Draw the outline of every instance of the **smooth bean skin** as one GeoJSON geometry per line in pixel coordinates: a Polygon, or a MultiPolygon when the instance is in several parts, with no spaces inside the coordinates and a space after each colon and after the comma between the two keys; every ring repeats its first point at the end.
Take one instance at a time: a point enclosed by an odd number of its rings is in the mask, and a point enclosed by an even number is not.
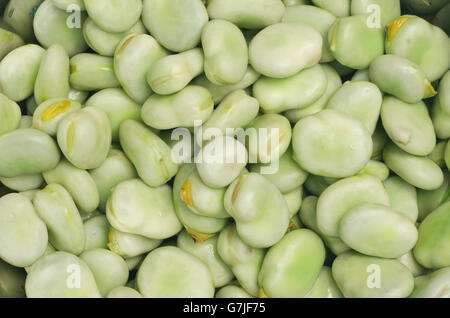
{"type": "Polygon", "coordinates": [[[49,184],[42,190],[37,193],[33,200],[33,204],[39,217],[44,221],[48,229],[49,241],[57,250],[66,252],[77,255],[83,252],[86,238],[82,220],[78,210],[74,202],[65,188],[57,184],[49,184]]]}
{"type": "Polygon", "coordinates": [[[414,255],[418,262],[426,268],[437,269],[444,267],[448,267],[450,263],[450,250],[449,246],[450,242],[450,226],[450,203],[448,202],[441,205],[427,216],[419,226],[419,238],[414,249],[414,255]]]}
{"type": "Polygon", "coordinates": [[[317,202],[317,224],[320,231],[329,236],[339,236],[339,223],[344,215],[353,208],[365,203],[376,203],[389,206],[389,197],[381,181],[376,177],[368,175],[363,175],[359,176],[355,176],[343,179],[329,186],[320,196],[317,202]]]}
{"type": "Polygon", "coordinates": [[[414,251],[411,251],[407,253],[398,258],[397,259],[397,260],[408,268],[415,278],[416,277],[422,275],[423,275],[429,271],[423,267],[418,263],[414,257],[413,252],[414,251]]]}
{"type": "Polygon", "coordinates": [[[16,177],[22,175],[40,173],[54,168],[60,160],[60,152],[56,144],[52,138],[46,134],[38,130],[32,129],[18,129],[0,136],[0,177],[16,177]]]}
{"type": "Polygon", "coordinates": [[[259,103],[257,99],[249,95],[243,90],[239,89],[234,91],[226,96],[214,110],[211,115],[203,126],[203,131],[212,128],[219,129],[223,135],[227,135],[229,136],[233,134],[240,128],[246,127],[258,115],[259,109],[259,103]]]}
{"type": "Polygon", "coordinates": [[[334,58],[330,50],[327,38],[328,30],[337,18],[333,14],[328,11],[314,6],[308,5],[294,5],[286,8],[285,12],[282,19],[282,22],[301,22],[309,25],[316,29],[322,36],[323,41],[322,48],[322,56],[319,62],[324,63],[331,62],[334,58]]]}
{"type": "Polygon", "coordinates": [[[70,114],[62,119],[58,127],[57,136],[58,144],[65,157],[75,166],[81,169],[93,169],[98,167],[106,159],[111,143],[111,127],[109,119],[102,110],[92,107],[86,107],[78,111],[70,114]]]}
{"type": "Polygon", "coordinates": [[[90,18],[101,28],[108,32],[124,32],[131,28],[138,20],[142,12],[142,0],[131,0],[124,2],[120,0],[89,0],[85,2],[85,6],[90,18]]]}
{"type": "Polygon", "coordinates": [[[208,13],[211,19],[223,19],[231,22],[241,28],[252,29],[260,29],[278,22],[280,21],[283,15],[285,8],[282,2],[278,0],[211,0],[207,5],[208,13]]]}
{"type": "Polygon", "coordinates": [[[416,222],[418,217],[419,212],[417,200],[417,192],[415,187],[406,182],[398,176],[392,176],[384,181],[384,186],[389,197],[390,203],[391,208],[397,212],[409,218],[412,222],[416,222]]]}
{"type": "Polygon", "coordinates": [[[286,202],[281,193],[275,186],[265,178],[256,173],[249,173],[241,176],[232,183],[228,188],[225,194],[224,201],[225,207],[227,211],[235,221],[237,230],[243,241],[249,245],[258,248],[263,248],[272,246],[280,240],[286,232],[289,224],[289,213],[286,202]],[[253,204],[249,206],[249,202],[253,202],[253,204]]]}
{"type": "Polygon", "coordinates": [[[196,167],[201,180],[208,186],[214,188],[222,188],[232,183],[239,175],[248,163],[248,154],[244,145],[232,137],[219,135],[205,145],[200,151],[196,159],[196,167]]]}
{"type": "Polygon", "coordinates": [[[423,157],[412,155],[400,149],[392,143],[390,143],[385,148],[383,152],[383,159],[387,166],[404,180],[416,187],[425,190],[433,190],[438,188],[442,185],[444,177],[442,172],[438,165],[435,164],[432,160],[427,157],[423,157]]]}
{"type": "Polygon", "coordinates": [[[379,178],[379,179],[383,181],[387,179],[389,176],[389,172],[390,174],[389,168],[383,163],[379,161],[375,160],[370,160],[362,170],[358,173],[359,175],[363,174],[367,174],[372,175],[379,178]]]}
{"type": "Polygon", "coordinates": [[[155,298],[167,297],[180,298],[212,298],[214,295],[214,281],[211,273],[206,264],[196,257],[176,247],[166,246],[157,249],[149,253],[138,270],[136,283],[139,291],[144,297],[155,298]]]}
{"type": "Polygon", "coordinates": [[[381,109],[381,119],[386,132],[392,141],[401,149],[413,155],[422,156],[430,155],[436,144],[436,137],[432,121],[429,115],[426,105],[422,102],[414,104],[409,104],[393,97],[383,97],[383,103],[381,109]]]}
{"type": "Polygon", "coordinates": [[[99,215],[86,220],[83,224],[85,235],[85,244],[84,251],[86,251],[98,248],[107,249],[108,238],[108,234],[110,229],[110,226],[105,215],[99,215]]]}
{"type": "Polygon", "coordinates": [[[105,57],[96,54],[88,53],[80,53],[71,58],[70,63],[71,70],[70,77],[70,85],[78,90],[87,91],[94,91],[106,88],[120,87],[119,82],[114,72],[113,58],[105,57]]]}
{"type": "Polygon", "coordinates": [[[353,81],[370,81],[369,70],[370,69],[359,69],[361,70],[357,70],[353,75],[351,79],[353,81]]]}
{"type": "Polygon", "coordinates": [[[32,128],[32,120],[33,120],[32,116],[26,115],[22,115],[20,121],[18,129],[19,128],[32,128]]]}
{"type": "Polygon", "coordinates": [[[338,256],[334,261],[332,267],[332,274],[339,288],[345,297],[350,298],[404,298],[409,296],[413,290],[414,284],[413,276],[406,266],[395,260],[362,255],[354,252],[347,252],[338,256]],[[375,289],[373,286],[381,287],[375,289]]]}
{"type": "Polygon", "coordinates": [[[363,123],[371,135],[374,133],[381,109],[382,101],[382,94],[377,86],[367,81],[346,81],[335,93],[328,101],[326,108],[338,110],[357,119],[363,123]]]}
{"type": "Polygon", "coordinates": [[[148,33],[140,19],[129,29],[123,32],[115,33],[117,32],[108,32],[99,27],[91,18],[87,18],[83,25],[83,35],[86,41],[90,48],[100,55],[108,57],[113,57],[115,50],[117,46],[124,37],[133,33],[143,34],[148,33]]]}
{"type": "Polygon", "coordinates": [[[201,75],[193,80],[193,84],[197,85],[202,86],[209,90],[211,94],[215,104],[219,103],[228,95],[233,92],[237,90],[243,90],[248,88],[256,82],[261,75],[257,72],[249,65],[245,74],[243,78],[239,83],[232,85],[227,85],[223,86],[212,83],[207,79],[205,75],[201,75]]]}
{"type": "Polygon", "coordinates": [[[351,2],[351,15],[366,15],[370,17],[372,15],[379,14],[380,22],[383,27],[387,25],[388,23],[401,15],[401,11],[400,0],[355,0],[351,2]],[[374,8],[374,5],[379,6],[374,8]]]}
{"type": "Polygon", "coordinates": [[[323,95],[316,101],[310,105],[306,107],[301,109],[289,110],[283,113],[284,116],[288,118],[291,123],[295,124],[304,117],[315,114],[321,111],[326,105],[330,97],[334,95],[338,88],[342,87],[342,81],[338,73],[332,67],[327,64],[322,64],[321,66],[327,78],[327,86],[325,91],[323,95]]]}
{"type": "Polygon", "coordinates": [[[207,265],[210,270],[214,280],[214,285],[216,288],[224,286],[229,283],[230,283],[234,276],[232,272],[219,256],[217,249],[217,243],[218,237],[216,236],[202,242],[195,242],[193,238],[185,231],[182,231],[177,238],[177,246],[183,250],[199,258],[207,265]]]}
{"type": "Polygon", "coordinates": [[[345,66],[355,69],[363,69],[368,68],[375,58],[384,53],[384,33],[382,28],[370,28],[367,24],[367,18],[362,15],[338,18],[331,27],[328,32],[328,40],[331,51],[337,61],[345,66]]]}
{"type": "Polygon", "coordinates": [[[349,16],[350,14],[350,1],[348,0],[312,0],[312,3],[316,5],[317,6],[329,11],[337,17],[349,16]]]}
{"type": "Polygon", "coordinates": [[[156,187],[163,185],[177,173],[178,169],[178,165],[172,161],[171,154],[171,150],[168,145],[150,130],[138,122],[133,120],[127,120],[120,125],[119,135],[120,143],[126,155],[135,167],[140,178],[146,183],[151,186],[156,187]]]}
{"type": "Polygon", "coordinates": [[[186,181],[196,168],[196,165],[187,163],[181,166],[179,171],[175,177],[173,189],[173,197],[175,209],[178,218],[188,232],[197,242],[201,242],[210,238],[225,227],[227,223],[227,219],[221,218],[215,218],[203,216],[192,212],[185,202],[182,198],[182,188],[186,181]]]}
{"type": "Polygon", "coordinates": [[[2,285],[0,288],[0,298],[24,298],[25,296],[24,288],[26,276],[24,270],[15,267],[10,265],[2,260],[0,260],[0,280],[2,281],[2,285]]]}
{"type": "Polygon", "coordinates": [[[323,266],[314,284],[305,296],[305,298],[342,298],[343,296],[332,276],[331,268],[327,266],[323,266]]]}
{"type": "Polygon", "coordinates": [[[262,174],[263,170],[269,165],[265,164],[256,164],[250,166],[250,171],[260,173],[277,187],[282,193],[286,193],[292,191],[297,188],[301,186],[306,180],[309,174],[301,168],[292,158],[292,148],[288,148],[288,149],[279,160],[277,172],[268,174],[262,174]]]}
{"type": "Polygon", "coordinates": [[[214,103],[208,90],[200,86],[193,85],[189,85],[177,93],[170,95],[160,95],[154,94],[147,99],[142,108],[141,113],[142,120],[150,127],[158,129],[172,129],[178,127],[194,127],[195,120],[205,121],[210,117],[214,109],[214,103]]]}
{"type": "Polygon", "coordinates": [[[334,183],[338,179],[329,178],[313,175],[309,175],[306,181],[305,182],[305,186],[308,191],[313,194],[317,196],[318,196],[330,185],[334,183]]]}
{"type": "Polygon", "coordinates": [[[201,0],[144,0],[143,5],[142,20],[145,26],[161,45],[170,50],[176,52],[182,52],[196,47],[200,41],[202,29],[208,21],[208,14],[204,5],[201,0]]]}
{"type": "Polygon", "coordinates": [[[0,60],[1,60],[9,53],[13,50],[25,44],[24,43],[24,42],[20,36],[13,32],[11,32],[2,28],[1,30],[0,28],[0,41],[1,45],[0,52],[0,60]]]}
{"type": "Polygon", "coordinates": [[[0,136],[16,129],[19,127],[21,119],[21,110],[18,104],[10,99],[6,96],[0,93],[0,136]]]}
{"type": "Polygon", "coordinates": [[[47,229],[44,222],[38,217],[32,204],[25,196],[19,194],[11,193],[0,198],[0,255],[1,259],[14,266],[19,267],[24,267],[33,264],[38,258],[42,256],[47,246],[48,238],[47,229]]]}
{"type": "Polygon", "coordinates": [[[438,141],[432,152],[428,155],[428,159],[429,158],[439,166],[442,168],[445,167],[445,153],[446,145],[447,145],[446,141],[438,141]]]}
{"type": "Polygon", "coordinates": [[[262,109],[265,113],[278,113],[293,109],[301,109],[311,105],[319,99],[324,94],[327,87],[327,77],[321,65],[316,65],[306,69],[302,70],[298,73],[286,78],[272,78],[263,76],[253,85],[253,93],[255,97],[259,102],[262,109]]]}
{"type": "Polygon", "coordinates": [[[246,127],[250,129],[249,140],[246,144],[249,154],[250,162],[269,163],[276,161],[286,152],[291,142],[292,136],[292,129],[290,123],[284,116],[277,114],[265,114],[257,117],[246,127]]]}
{"type": "Polygon", "coordinates": [[[446,267],[422,276],[416,277],[414,282],[415,286],[413,291],[409,297],[412,298],[449,298],[450,296],[449,290],[450,282],[450,267],[446,267]]]}
{"type": "Polygon", "coordinates": [[[336,256],[351,249],[338,237],[328,236],[322,233],[317,224],[317,208],[316,210],[317,202],[317,197],[313,196],[308,196],[303,199],[301,207],[299,212],[299,216],[302,223],[308,228],[312,230],[322,238],[324,242],[336,256]]]}
{"type": "Polygon", "coordinates": [[[111,149],[106,159],[98,168],[94,169],[89,172],[97,187],[99,195],[99,207],[103,212],[106,207],[106,203],[110,193],[111,189],[123,181],[137,178],[137,173],[134,167],[122,151],[114,149],[111,149]]]}
{"type": "Polygon", "coordinates": [[[404,57],[418,65],[425,73],[429,81],[433,82],[438,79],[448,71],[450,63],[450,40],[445,32],[439,28],[432,25],[420,17],[404,15],[390,22],[387,26],[387,31],[385,45],[387,54],[392,54],[404,57]]]}
{"type": "Polygon", "coordinates": [[[169,55],[160,59],[149,68],[147,75],[147,82],[155,93],[162,95],[167,95],[175,93],[181,90],[189,84],[194,78],[203,73],[204,67],[204,55],[202,50],[198,48],[196,48],[177,54],[169,55]]]}
{"type": "Polygon", "coordinates": [[[53,137],[57,135],[57,129],[59,124],[64,117],[69,114],[81,110],[82,107],[80,103],[64,98],[53,98],[45,101],[39,105],[36,109],[33,114],[33,122],[32,127],[42,131],[53,137]]]}
{"type": "Polygon", "coordinates": [[[448,190],[449,182],[449,175],[447,171],[444,175],[444,180],[441,186],[434,190],[427,190],[417,189],[417,201],[419,212],[418,220],[421,221],[429,214],[442,204],[449,200],[449,194],[448,190]]]}
{"type": "Polygon", "coordinates": [[[34,17],[30,13],[34,11],[44,0],[34,0],[26,1],[16,0],[12,0],[7,3],[2,18],[5,24],[9,27],[22,38],[25,42],[35,41],[35,37],[33,29],[33,21],[34,17]]]}
{"type": "Polygon", "coordinates": [[[224,197],[226,188],[212,188],[203,183],[196,169],[194,170],[184,183],[181,189],[180,196],[183,201],[193,213],[203,216],[219,218],[228,218],[229,216],[224,207],[224,197]]]}
{"type": "Polygon", "coordinates": [[[218,290],[215,294],[215,298],[254,298],[242,288],[238,286],[232,285],[227,285],[218,290]]]}
{"type": "Polygon", "coordinates": [[[447,72],[442,78],[440,82],[438,90],[439,94],[437,99],[438,99],[441,106],[445,111],[446,113],[450,114],[450,71],[447,71],[447,72]]]}
{"type": "Polygon", "coordinates": [[[301,119],[294,127],[292,135],[292,143],[295,157],[300,166],[307,171],[313,174],[329,177],[340,178],[350,176],[361,170],[366,165],[370,158],[372,151],[372,141],[369,133],[362,123],[358,120],[337,110],[328,109],[322,111],[317,114],[301,119]],[[334,158],[333,162],[330,162],[329,158],[334,158]]]}
{"type": "Polygon", "coordinates": [[[259,293],[258,275],[260,272],[265,253],[263,249],[251,247],[244,242],[237,233],[236,226],[230,223],[226,228],[221,231],[218,238],[217,245],[218,252],[223,261],[227,264],[244,290],[253,297],[257,297],[259,293]]]}
{"type": "Polygon", "coordinates": [[[128,280],[129,273],[127,264],[124,259],[109,250],[99,248],[83,252],[80,256],[81,259],[86,262],[93,274],[100,293],[103,297],[107,296],[110,291],[116,287],[125,285],[128,280]]]}
{"type": "Polygon", "coordinates": [[[272,298],[289,297],[304,297],[313,285],[319,274],[325,259],[325,248],[319,236],[310,230],[306,229],[293,230],[287,234],[275,245],[269,249],[264,259],[258,279],[259,284],[262,290],[262,293],[272,298]]]}
{"type": "Polygon", "coordinates": [[[447,113],[442,107],[439,98],[435,98],[431,110],[431,116],[436,134],[437,137],[441,139],[448,139],[450,136],[450,113],[447,113]]]}
{"type": "Polygon", "coordinates": [[[119,286],[114,288],[110,291],[106,297],[109,298],[142,298],[142,295],[138,292],[135,289],[124,286],[119,286]]]}
{"type": "Polygon", "coordinates": [[[205,57],[204,70],[206,76],[212,83],[220,85],[232,85],[241,81],[245,74],[248,63],[248,49],[247,44],[241,30],[232,23],[225,20],[212,20],[207,23],[203,29],[201,39],[203,49],[205,57]]]}
{"type": "Polygon", "coordinates": [[[386,55],[382,55],[375,59],[369,69],[369,75],[372,82],[374,83],[384,92],[392,95],[407,103],[413,104],[419,102],[423,99],[432,97],[437,94],[433,87],[427,78],[425,73],[421,70],[419,66],[405,58],[395,55],[390,54],[386,55]]]}
{"type": "Polygon", "coordinates": [[[131,258],[142,255],[156,248],[161,244],[162,240],[148,238],[140,235],[129,233],[122,232],[114,228],[110,228],[108,236],[108,241],[107,245],[110,250],[116,254],[121,256],[125,258],[131,258]]]}
{"type": "Polygon", "coordinates": [[[418,233],[414,223],[408,218],[383,205],[370,203],[357,206],[349,211],[343,216],[339,224],[339,237],[349,246],[353,249],[363,254],[385,258],[397,258],[411,250],[417,242],[418,233]]]}
{"type": "Polygon", "coordinates": [[[0,89],[2,93],[12,100],[17,102],[25,100],[33,94],[35,83],[42,57],[45,51],[42,47],[34,44],[27,44],[13,50],[0,61],[0,89]]]}
{"type": "Polygon", "coordinates": [[[173,204],[171,188],[167,185],[156,187],[150,187],[138,179],[133,179],[121,183],[113,189],[107,203],[106,215],[110,224],[115,228],[123,232],[141,235],[153,239],[164,239],[172,236],[180,231],[181,225],[176,216],[173,204]]]}
{"type": "MultiPolygon", "coordinates": [[[[56,252],[56,249],[49,243],[48,243],[46,248],[44,252],[41,257],[40,257],[35,261],[39,260],[48,255],[56,252]]],[[[34,263],[28,266],[24,267],[24,269],[28,275],[29,271],[30,273],[31,268],[35,262],[34,263]]]]}
{"type": "Polygon", "coordinates": [[[249,47],[249,59],[250,63],[255,70],[265,76],[276,78],[285,78],[293,75],[304,69],[312,66],[318,63],[321,57],[323,40],[319,32],[312,27],[304,23],[294,22],[289,23],[285,22],[271,25],[265,28],[256,35],[251,41],[249,47]]]}
{"type": "Polygon", "coordinates": [[[147,73],[150,67],[157,61],[167,55],[166,51],[159,44],[152,36],[145,34],[137,34],[133,33],[121,40],[116,49],[114,56],[114,71],[122,87],[129,96],[139,104],[143,104],[152,93],[152,91],[147,82],[147,73]]]}
{"type": "Polygon", "coordinates": [[[120,88],[108,88],[97,92],[93,95],[85,102],[85,106],[94,107],[103,110],[108,117],[110,121],[112,132],[112,141],[119,141],[119,133],[120,125],[126,120],[130,119],[138,121],[141,121],[140,114],[141,110],[141,106],[132,99],[120,88]]]}
{"type": "Polygon", "coordinates": [[[41,186],[44,181],[41,174],[31,174],[29,175],[23,175],[15,177],[9,178],[4,178],[0,177],[0,182],[7,187],[12,190],[20,192],[32,190],[37,189],[41,186]]]}
{"type": "Polygon", "coordinates": [[[289,225],[290,228],[293,225],[297,226],[296,222],[293,219],[299,211],[300,208],[302,203],[303,190],[302,186],[297,188],[289,192],[283,193],[283,196],[286,202],[288,208],[289,216],[291,221],[289,225]]]}
{"type": "Polygon", "coordinates": [[[100,298],[101,296],[93,274],[86,263],[80,258],[74,255],[64,252],[59,251],[45,256],[33,264],[29,273],[26,279],[25,288],[26,294],[28,298],[100,298]],[[80,288],[74,288],[75,284],[73,276],[75,269],[79,274],[78,278],[80,288]]]}
{"type": "Polygon", "coordinates": [[[55,44],[49,47],[42,57],[34,88],[34,97],[38,105],[49,99],[68,96],[70,88],[69,81],[69,57],[63,46],[55,44]]]}
{"type": "Polygon", "coordinates": [[[70,163],[66,159],[62,159],[56,167],[43,173],[43,176],[47,184],[59,184],[65,188],[70,194],[82,214],[87,214],[95,210],[99,204],[99,194],[94,180],[86,170],[78,168],[70,163]]]}
{"type": "Polygon", "coordinates": [[[129,271],[135,270],[135,269],[137,270],[141,264],[144,258],[145,254],[137,256],[130,258],[125,258],[125,261],[128,267],[129,271]]]}
{"type": "MultiPolygon", "coordinates": [[[[84,104],[84,103],[87,99],[89,95],[89,92],[75,89],[76,88],[71,87],[68,94],[67,98],[73,101],[79,102],[80,104],[84,104]]],[[[28,109],[28,106],[27,107],[28,109]]]]}
{"type": "Polygon", "coordinates": [[[99,216],[103,215],[100,211],[96,210],[93,211],[89,213],[85,214],[83,214],[81,215],[83,222],[85,222],[97,216],[99,216]]]}
{"type": "Polygon", "coordinates": [[[38,8],[35,14],[33,22],[33,27],[34,33],[39,42],[43,47],[47,48],[54,44],[59,44],[63,46],[70,57],[85,51],[88,47],[83,37],[81,26],[86,18],[86,12],[80,12],[79,20],[70,17],[71,13],[67,13],[65,10],[61,10],[54,5],[51,0],[45,0],[38,8]]]}
{"type": "Polygon", "coordinates": [[[83,0],[52,0],[53,5],[62,10],[66,10],[71,8],[70,7],[74,5],[78,6],[80,10],[84,10],[86,9],[83,0]]]}

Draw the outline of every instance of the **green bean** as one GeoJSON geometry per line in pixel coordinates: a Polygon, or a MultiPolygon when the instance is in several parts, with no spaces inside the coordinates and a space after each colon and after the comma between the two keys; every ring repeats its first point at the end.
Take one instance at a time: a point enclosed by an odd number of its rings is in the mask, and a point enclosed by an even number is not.
{"type": "Polygon", "coordinates": [[[153,239],[164,239],[172,236],[181,230],[181,225],[175,214],[170,185],[165,185],[158,187],[150,187],[138,179],[133,179],[122,182],[113,189],[107,203],[106,215],[111,226],[121,231],[128,233],[141,235],[153,239]]]}
{"type": "Polygon", "coordinates": [[[84,249],[86,236],[84,229],[82,220],[78,210],[68,191],[58,184],[49,184],[35,195],[33,202],[37,213],[47,226],[49,238],[49,242],[59,251],[64,251],[76,255],[80,254],[84,249]]]}
{"type": "Polygon", "coordinates": [[[199,298],[212,297],[214,294],[214,281],[211,273],[206,264],[198,258],[176,247],[167,246],[156,249],[148,254],[137,273],[137,283],[138,289],[144,297],[160,298],[161,297],[186,298],[199,298]]]}
{"type": "Polygon", "coordinates": [[[130,0],[126,2],[118,0],[91,0],[84,2],[84,3],[90,18],[101,28],[108,32],[124,32],[131,28],[136,23],[140,17],[142,12],[142,0],[130,0]]]}
{"type": "Polygon", "coordinates": [[[200,0],[144,0],[142,16],[142,20],[145,26],[165,48],[175,52],[182,52],[196,47],[200,40],[202,30],[208,20],[208,14],[204,5],[200,0]]]}
{"type": "Polygon", "coordinates": [[[98,298],[101,296],[93,274],[86,263],[77,256],[64,252],[55,252],[42,258],[33,265],[26,279],[25,288],[27,297],[32,298],[98,298]],[[46,289],[41,287],[46,285],[46,289]]]}
{"type": "Polygon", "coordinates": [[[114,54],[114,71],[116,76],[122,87],[129,96],[139,104],[143,104],[152,93],[152,91],[147,82],[146,76],[149,69],[155,62],[167,55],[166,52],[152,36],[145,34],[139,34],[133,33],[122,39],[118,45],[114,54]]]}
{"type": "Polygon", "coordinates": [[[128,280],[129,273],[127,265],[123,258],[108,250],[99,248],[97,249],[93,249],[83,252],[79,258],[85,261],[94,276],[96,282],[99,290],[102,296],[106,297],[111,290],[119,286],[124,286],[128,280]]]}
{"type": "Polygon", "coordinates": [[[34,87],[42,58],[45,51],[42,47],[34,44],[28,44],[15,49],[2,59],[0,63],[0,89],[5,96],[14,101],[22,101],[33,95],[34,87]]]}
{"type": "Polygon", "coordinates": [[[16,177],[22,175],[40,173],[55,168],[60,160],[60,152],[54,140],[46,134],[38,130],[32,129],[18,129],[0,136],[0,176],[5,177],[16,177]]]}
{"type": "Polygon", "coordinates": [[[271,25],[259,32],[251,41],[249,47],[249,59],[250,63],[254,69],[265,76],[277,78],[285,78],[293,75],[304,69],[314,65],[318,63],[321,57],[323,40],[319,32],[309,25],[302,23],[290,23],[284,22],[271,25]],[[275,48],[273,43],[276,43],[275,48]]]}
{"type": "Polygon", "coordinates": [[[70,14],[64,11],[59,9],[53,4],[52,0],[45,0],[38,8],[34,16],[33,25],[34,33],[40,44],[47,48],[54,44],[59,44],[63,46],[70,57],[81,52],[85,51],[88,47],[83,37],[81,26],[86,18],[86,14],[83,12],[80,13],[79,21],[70,21],[70,14]],[[74,24],[73,26],[70,22],[74,24]]]}
{"type": "Polygon", "coordinates": [[[271,25],[280,21],[285,9],[284,5],[278,0],[210,0],[207,7],[209,16],[213,19],[222,19],[227,20],[235,24],[240,28],[255,29],[259,29],[271,25]]]}
{"type": "Polygon", "coordinates": [[[261,287],[260,295],[273,298],[286,297],[304,297],[312,287],[319,274],[324,262],[325,256],[325,249],[323,243],[318,235],[311,231],[306,229],[301,229],[290,232],[283,237],[283,239],[269,249],[264,259],[258,279],[259,284],[261,287]]]}
{"type": "Polygon", "coordinates": [[[47,229],[44,222],[38,216],[31,202],[23,195],[11,193],[0,198],[0,257],[8,263],[17,267],[24,267],[33,264],[44,252],[47,246],[48,238],[47,229]]]}

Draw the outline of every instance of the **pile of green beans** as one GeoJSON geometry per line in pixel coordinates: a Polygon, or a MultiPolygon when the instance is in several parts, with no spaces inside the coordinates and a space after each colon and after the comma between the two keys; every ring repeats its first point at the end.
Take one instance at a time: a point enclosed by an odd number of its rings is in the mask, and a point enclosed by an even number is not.
{"type": "Polygon", "coordinates": [[[0,28],[0,297],[207,298],[273,298],[450,297],[450,74],[450,0],[20,0],[9,0],[1,7],[0,28]]]}

